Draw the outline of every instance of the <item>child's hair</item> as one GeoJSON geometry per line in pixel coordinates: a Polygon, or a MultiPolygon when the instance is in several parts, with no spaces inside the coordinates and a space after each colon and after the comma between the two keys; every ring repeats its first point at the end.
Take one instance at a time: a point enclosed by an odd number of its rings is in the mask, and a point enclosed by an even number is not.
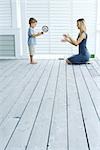
{"type": "Polygon", "coordinates": [[[32,24],[30,23],[34,23],[38,21],[34,18],[30,18],[29,21],[30,26],[32,24]]]}

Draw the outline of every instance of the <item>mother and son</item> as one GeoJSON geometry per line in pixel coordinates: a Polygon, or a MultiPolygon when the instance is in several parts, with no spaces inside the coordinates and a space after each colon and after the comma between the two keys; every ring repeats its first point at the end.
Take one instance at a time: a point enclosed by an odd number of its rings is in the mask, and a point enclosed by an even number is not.
{"type": "MultiPolygon", "coordinates": [[[[77,38],[75,41],[68,33],[67,35],[65,34],[64,33],[62,42],[67,42],[75,46],[79,46],[79,53],[76,55],[74,55],[66,59],[65,62],[68,64],[85,64],[89,61],[90,55],[87,48],[86,44],[87,40],[87,36],[86,29],[85,21],[82,17],[81,19],[78,19],[77,22],[77,28],[79,29],[79,33],[77,38]]],[[[37,24],[37,20],[33,18],[30,18],[29,21],[28,37],[28,44],[30,59],[30,64],[36,64],[37,62],[38,61],[34,60],[35,47],[36,43],[36,37],[40,36],[45,33],[41,32],[36,33],[34,32],[34,28],[35,28],[37,24]]]]}

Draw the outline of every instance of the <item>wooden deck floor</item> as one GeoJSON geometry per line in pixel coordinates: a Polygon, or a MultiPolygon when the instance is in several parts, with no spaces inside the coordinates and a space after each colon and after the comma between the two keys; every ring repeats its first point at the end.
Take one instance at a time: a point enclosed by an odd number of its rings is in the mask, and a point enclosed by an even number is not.
{"type": "Polygon", "coordinates": [[[100,61],[98,60],[93,61],[91,64],[85,65],[65,65],[63,61],[59,60],[40,60],[37,65],[32,65],[28,64],[27,60],[0,60],[0,150],[100,150],[100,61]]]}

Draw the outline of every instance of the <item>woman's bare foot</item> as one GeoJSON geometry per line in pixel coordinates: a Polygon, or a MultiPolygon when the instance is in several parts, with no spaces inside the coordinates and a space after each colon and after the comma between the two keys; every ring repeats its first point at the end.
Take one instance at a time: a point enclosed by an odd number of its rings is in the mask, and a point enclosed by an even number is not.
{"type": "Polygon", "coordinates": [[[64,64],[73,64],[67,59],[63,61],[66,63],[64,64]]]}

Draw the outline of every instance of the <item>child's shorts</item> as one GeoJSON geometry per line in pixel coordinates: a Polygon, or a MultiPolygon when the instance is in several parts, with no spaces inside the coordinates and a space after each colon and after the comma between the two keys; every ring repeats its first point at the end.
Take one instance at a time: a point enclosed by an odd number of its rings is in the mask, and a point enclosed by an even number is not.
{"type": "Polygon", "coordinates": [[[35,51],[35,47],[36,46],[32,45],[27,46],[29,47],[29,53],[30,55],[34,55],[35,51]]]}

